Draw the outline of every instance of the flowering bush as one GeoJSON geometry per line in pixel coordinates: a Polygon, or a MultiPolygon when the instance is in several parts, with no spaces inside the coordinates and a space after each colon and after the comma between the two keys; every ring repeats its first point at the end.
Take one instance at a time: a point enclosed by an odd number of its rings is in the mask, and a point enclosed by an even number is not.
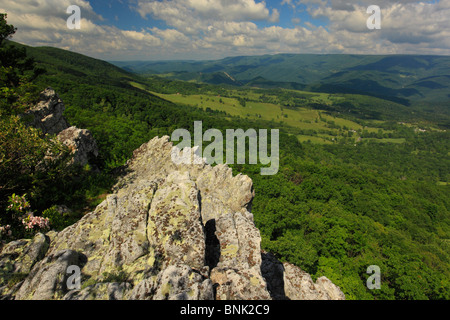
{"type": "Polygon", "coordinates": [[[32,236],[37,232],[44,232],[50,230],[50,221],[48,218],[37,216],[30,210],[31,206],[27,200],[26,195],[20,196],[13,194],[8,199],[8,204],[6,210],[9,215],[3,217],[5,221],[0,221],[1,223],[7,223],[3,226],[0,225],[0,239],[8,238],[10,239],[28,236],[32,236]]]}
{"type": "Polygon", "coordinates": [[[9,206],[8,204],[7,210],[17,217],[17,216],[21,216],[26,210],[30,208],[30,204],[29,203],[26,199],[26,195],[21,196],[17,196],[16,194],[11,195],[8,200],[9,206]]]}
{"type": "Polygon", "coordinates": [[[30,231],[40,229],[40,231],[44,231],[49,229],[49,219],[37,216],[33,216],[35,215],[33,213],[29,213],[29,215],[24,219],[22,219],[22,222],[25,227],[26,231],[30,231]]]}

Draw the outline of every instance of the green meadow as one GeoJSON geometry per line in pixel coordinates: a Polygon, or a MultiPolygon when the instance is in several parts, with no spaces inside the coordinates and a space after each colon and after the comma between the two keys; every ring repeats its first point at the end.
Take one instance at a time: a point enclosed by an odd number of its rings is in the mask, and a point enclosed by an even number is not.
{"type": "MultiPolygon", "coordinates": [[[[356,139],[360,138],[363,131],[367,133],[378,133],[384,135],[393,132],[376,126],[365,126],[354,121],[329,114],[327,111],[314,109],[305,106],[287,107],[277,103],[262,102],[261,95],[253,90],[230,90],[225,97],[214,93],[206,94],[194,94],[190,95],[178,93],[173,94],[151,93],[163,99],[177,104],[200,108],[204,110],[213,110],[223,112],[231,116],[247,119],[272,121],[285,128],[292,128],[291,132],[297,136],[300,142],[310,141],[314,143],[325,144],[333,143],[343,137],[352,137],[356,139]],[[245,106],[241,103],[239,98],[245,99],[245,106]]],[[[334,102],[345,98],[341,95],[332,95],[324,93],[311,93],[299,91],[294,91],[307,97],[307,102],[326,104],[330,105],[334,102]]],[[[378,140],[385,143],[402,143],[405,139],[371,138],[371,140],[378,140]]],[[[144,85],[133,83],[137,88],[144,89],[144,85]]],[[[382,120],[373,124],[383,124],[382,120]]],[[[271,95],[264,97],[271,99],[271,95]]]]}

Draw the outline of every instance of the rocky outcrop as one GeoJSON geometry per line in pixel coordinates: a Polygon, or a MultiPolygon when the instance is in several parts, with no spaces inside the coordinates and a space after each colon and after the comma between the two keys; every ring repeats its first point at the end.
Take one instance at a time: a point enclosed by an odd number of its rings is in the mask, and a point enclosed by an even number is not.
{"type": "Polygon", "coordinates": [[[254,194],[251,178],[243,175],[233,176],[231,169],[224,165],[212,167],[206,164],[178,165],[171,160],[171,154],[180,151],[173,146],[168,137],[154,139],[138,148],[128,163],[125,174],[120,178],[111,195],[92,212],[86,215],[77,223],[58,233],[52,232],[45,235],[37,235],[34,240],[26,240],[6,245],[0,253],[0,294],[3,298],[16,299],[62,299],[73,300],[106,299],[156,300],[169,299],[204,300],[297,299],[345,299],[343,292],[326,278],[320,278],[315,284],[308,275],[297,267],[279,262],[273,255],[261,252],[259,231],[255,226],[250,209],[254,194]],[[73,288],[68,285],[70,274],[67,269],[73,265],[81,270],[81,287],[73,288]]]}
{"type": "Polygon", "coordinates": [[[69,150],[71,157],[69,164],[77,164],[83,166],[87,164],[97,157],[99,153],[98,150],[97,144],[90,131],[85,129],[79,129],[73,126],[62,131],[57,135],[57,139],[70,149],[69,150]]]}
{"type": "Polygon", "coordinates": [[[52,88],[48,88],[41,92],[39,101],[36,105],[26,112],[25,116],[30,116],[31,120],[30,125],[36,128],[41,129],[44,134],[56,134],[68,128],[69,126],[63,115],[65,108],[64,103],[52,88]]]}
{"type": "Polygon", "coordinates": [[[298,267],[288,263],[280,263],[272,253],[263,252],[261,270],[263,276],[267,282],[267,287],[273,299],[278,300],[345,300],[345,296],[343,292],[326,277],[321,277],[314,283],[310,275],[305,272],[298,267]]]}
{"type": "Polygon", "coordinates": [[[64,116],[65,106],[63,102],[55,91],[50,87],[40,93],[40,98],[38,103],[27,111],[24,116],[29,120],[29,125],[41,130],[43,134],[56,135],[56,139],[69,148],[70,156],[69,165],[75,164],[83,166],[87,164],[98,156],[98,148],[95,140],[89,130],[77,128],[69,125],[64,116]]]}

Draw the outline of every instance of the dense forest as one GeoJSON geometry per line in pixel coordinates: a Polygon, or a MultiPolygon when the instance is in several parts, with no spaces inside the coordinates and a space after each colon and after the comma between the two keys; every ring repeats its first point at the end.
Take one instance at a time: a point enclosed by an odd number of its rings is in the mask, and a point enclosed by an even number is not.
{"type": "MultiPolygon", "coordinates": [[[[0,18],[0,88],[0,226],[9,225],[15,233],[2,232],[2,241],[32,236],[32,231],[20,229],[16,218],[26,209],[49,222],[41,228],[62,229],[81,217],[99,203],[109,191],[122,167],[135,149],[155,136],[170,135],[177,128],[193,129],[194,121],[203,120],[203,130],[214,128],[224,131],[229,128],[280,128],[280,170],[276,176],[260,176],[260,165],[232,165],[234,172],[249,175],[253,180],[256,193],[252,210],[263,240],[263,249],[273,252],[279,259],[298,265],[316,278],[325,275],[342,289],[348,299],[450,299],[449,247],[450,225],[450,195],[448,183],[450,179],[450,133],[441,125],[408,113],[403,105],[397,109],[395,103],[387,102],[386,107],[343,100],[325,105],[334,109],[321,109],[312,98],[276,89],[258,89],[258,99],[294,109],[300,104],[291,101],[301,99],[301,106],[332,116],[340,116],[357,124],[376,121],[381,131],[356,143],[354,139],[339,139],[335,143],[319,144],[297,139],[298,128],[290,126],[282,119],[267,119],[233,114],[211,107],[202,108],[170,101],[152,93],[189,95],[202,94],[236,100],[243,111],[251,102],[251,88],[194,83],[132,74],[105,62],[55,48],[31,48],[7,40],[15,31],[3,14],[0,18]],[[36,100],[38,92],[49,86],[56,90],[66,105],[65,115],[72,126],[90,129],[99,144],[98,172],[86,167],[66,171],[58,161],[46,164],[46,170],[38,170],[37,166],[48,148],[61,149],[51,139],[26,126],[19,115],[36,100]],[[378,264],[382,273],[381,290],[370,290],[366,287],[367,267],[378,264]],[[62,204],[73,209],[73,214],[62,217],[56,216],[52,206],[62,204]],[[401,121],[412,123],[413,119],[431,128],[417,132],[417,127],[403,125],[401,121]],[[402,143],[379,143],[389,133],[395,138],[402,138],[402,143]],[[343,107],[356,106],[354,111],[342,115],[343,107]]],[[[331,128],[335,132],[342,134],[343,130],[331,128]]]]}

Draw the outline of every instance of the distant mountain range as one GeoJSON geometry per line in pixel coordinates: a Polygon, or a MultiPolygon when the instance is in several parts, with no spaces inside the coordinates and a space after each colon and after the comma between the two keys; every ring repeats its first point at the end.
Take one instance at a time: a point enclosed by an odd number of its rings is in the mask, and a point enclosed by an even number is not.
{"type": "Polygon", "coordinates": [[[276,55],[250,56],[233,57],[214,61],[160,61],[112,62],[113,64],[131,72],[144,75],[155,74],[173,79],[213,84],[222,84],[268,88],[274,88],[278,87],[301,90],[336,93],[357,93],[375,96],[405,104],[443,103],[450,102],[450,56],[380,55],[328,55],[306,54],[278,54],[276,55]]]}
{"type": "Polygon", "coordinates": [[[40,83],[53,86],[68,102],[77,100],[76,94],[72,94],[70,88],[81,86],[88,86],[94,91],[98,91],[99,86],[120,91],[126,95],[145,94],[148,100],[157,105],[165,105],[169,103],[141,88],[149,87],[154,89],[164,87],[174,80],[182,80],[192,82],[174,82],[169,86],[199,86],[194,83],[206,83],[214,85],[267,88],[282,88],[315,92],[360,94],[390,100],[385,103],[379,100],[371,107],[373,112],[387,113],[391,101],[408,106],[409,114],[417,112],[425,113],[435,122],[444,123],[447,127],[450,114],[450,56],[398,56],[328,55],[289,55],[285,54],[270,56],[236,57],[213,61],[170,61],[148,62],[118,62],[110,63],[66,50],[50,47],[30,47],[10,41],[16,46],[26,48],[28,54],[47,70],[47,74],[37,79],[40,83]]]}

